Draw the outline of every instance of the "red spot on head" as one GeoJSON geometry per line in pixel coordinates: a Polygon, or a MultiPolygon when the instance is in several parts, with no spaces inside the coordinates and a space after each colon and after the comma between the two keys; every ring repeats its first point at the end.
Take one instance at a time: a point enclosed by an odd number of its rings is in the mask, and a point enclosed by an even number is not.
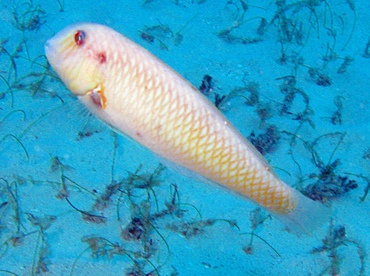
{"type": "Polygon", "coordinates": [[[81,30],[77,30],[74,36],[74,37],[76,45],[80,46],[83,45],[86,39],[86,33],[83,31],[81,30]]]}
{"type": "Polygon", "coordinates": [[[101,64],[105,63],[106,61],[106,54],[103,52],[99,53],[98,52],[97,57],[98,59],[101,64]]]}

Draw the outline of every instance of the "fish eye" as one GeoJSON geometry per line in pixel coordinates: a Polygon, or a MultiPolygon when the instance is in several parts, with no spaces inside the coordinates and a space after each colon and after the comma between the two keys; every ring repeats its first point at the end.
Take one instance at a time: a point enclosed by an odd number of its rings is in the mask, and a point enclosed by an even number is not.
{"type": "Polygon", "coordinates": [[[78,32],[77,30],[74,36],[75,42],[78,46],[79,46],[83,45],[85,41],[86,37],[86,33],[82,30],[78,30],[78,32]]]}

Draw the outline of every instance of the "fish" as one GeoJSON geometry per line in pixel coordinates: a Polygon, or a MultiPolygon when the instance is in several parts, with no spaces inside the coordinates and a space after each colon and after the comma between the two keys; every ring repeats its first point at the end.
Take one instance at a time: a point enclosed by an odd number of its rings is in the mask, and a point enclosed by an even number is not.
{"type": "Polygon", "coordinates": [[[66,86],[90,112],[120,134],[127,136],[161,157],[175,164],[252,201],[267,210],[280,220],[293,232],[309,234],[318,226],[327,220],[329,212],[327,207],[306,197],[280,179],[262,155],[198,89],[158,58],[139,45],[123,35],[107,26],[94,23],[76,23],[63,29],[45,43],[45,51],[48,62],[66,86]]]}

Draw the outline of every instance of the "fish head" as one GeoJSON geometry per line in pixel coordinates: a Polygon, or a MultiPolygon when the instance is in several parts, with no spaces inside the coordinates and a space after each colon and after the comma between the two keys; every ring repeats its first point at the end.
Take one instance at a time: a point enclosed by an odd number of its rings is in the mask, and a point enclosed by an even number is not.
{"type": "Polygon", "coordinates": [[[96,28],[102,28],[102,25],[87,23],[79,23],[67,27],[48,40],[45,44],[45,50],[46,56],[50,64],[71,92],[78,96],[83,96],[89,93],[93,93],[97,88],[104,86],[106,66],[107,54],[103,47],[108,43],[109,38],[101,39],[96,32],[96,28]]]}

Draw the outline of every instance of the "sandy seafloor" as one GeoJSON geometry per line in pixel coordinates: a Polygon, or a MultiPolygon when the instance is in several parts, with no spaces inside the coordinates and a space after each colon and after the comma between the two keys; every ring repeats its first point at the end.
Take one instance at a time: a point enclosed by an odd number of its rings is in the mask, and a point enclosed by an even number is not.
{"type": "Polygon", "coordinates": [[[0,29],[0,275],[306,275],[369,275],[370,227],[370,196],[365,196],[370,184],[369,102],[370,56],[370,2],[364,0],[284,1],[195,0],[109,1],[11,1],[1,0],[0,29]],[[204,75],[212,76],[212,86],[207,95],[213,101],[216,95],[226,96],[218,106],[244,136],[269,134],[257,142],[267,151],[265,157],[285,182],[323,201],[332,211],[331,219],[307,236],[291,234],[278,220],[248,201],[214,185],[205,184],[193,175],[189,178],[170,169],[160,170],[158,158],[132,141],[114,134],[111,130],[88,114],[48,66],[44,54],[44,42],[68,24],[87,21],[105,24],[124,34],[162,59],[196,86],[200,88],[204,75]],[[314,184],[315,190],[306,187],[314,184]]]}

